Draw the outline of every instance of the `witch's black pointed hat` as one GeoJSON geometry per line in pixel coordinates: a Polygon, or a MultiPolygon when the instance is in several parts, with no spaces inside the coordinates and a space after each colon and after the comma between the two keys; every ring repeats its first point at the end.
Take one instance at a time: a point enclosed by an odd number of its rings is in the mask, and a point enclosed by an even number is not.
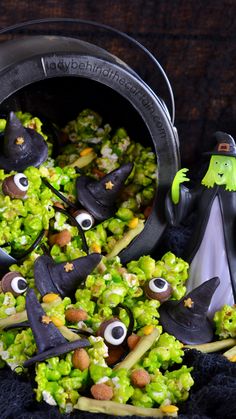
{"type": "Polygon", "coordinates": [[[66,296],[74,296],[75,292],[80,285],[99,263],[101,261],[102,255],[98,253],[93,253],[86,256],[78,258],[70,262],[56,263],[54,261],[50,256],[46,255],[39,256],[34,263],[34,271],[35,285],[42,296],[49,293],[54,293],[58,294],[63,298],[66,296]]]}
{"type": "Polygon", "coordinates": [[[29,289],[26,295],[26,309],[28,318],[35,340],[38,351],[36,355],[24,362],[24,367],[28,367],[36,362],[40,362],[46,359],[63,354],[67,353],[74,350],[79,347],[86,347],[91,345],[87,339],[79,339],[75,341],[69,342],[67,341],[55,325],[51,322],[49,317],[46,314],[38,300],[33,289],[29,289]]]}
{"type": "Polygon", "coordinates": [[[219,277],[214,277],[205,282],[178,301],[168,301],[162,304],[159,309],[160,318],[159,321],[165,331],[170,334],[174,335],[177,339],[186,344],[198,344],[210,342],[213,338],[214,334],[213,327],[207,316],[208,309],[213,295],[220,282],[219,277]]]}
{"type": "Polygon", "coordinates": [[[115,202],[118,196],[120,191],[124,185],[125,180],[126,180],[131,172],[133,167],[133,163],[127,163],[114,170],[106,175],[99,181],[93,179],[87,176],[81,176],[77,178],[76,182],[77,194],[77,198],[79,202],[85,209],[91,213],[96,220],[101,221],[105,220],[113,215],[115,211],[115,202]]]}
{"type": "Polygon", "coordinates": [[[225,132],[224,132],[219,131],[215,132],[214,137],[217,143],[215,147],[212,151],[206,152],[203,154],[208,155],[222,155],[232,157],[236,157],[236,146],[235,142],[233,138],[230,134],[225,133],[225,132]]]}
{"type": "Polygon", "coordinates": [[[32,166],[38,167],[48,158],[48,147],[43,137],[33,129],[27,128],[24,127],[14,113],[15,112],[10,112],[9,117],[8,117],[4,134],[4,139],[3,148],[0,152],[0,168],[9,172],[12,170],[20,172],[26,169],[27,167],[32,166]]]}

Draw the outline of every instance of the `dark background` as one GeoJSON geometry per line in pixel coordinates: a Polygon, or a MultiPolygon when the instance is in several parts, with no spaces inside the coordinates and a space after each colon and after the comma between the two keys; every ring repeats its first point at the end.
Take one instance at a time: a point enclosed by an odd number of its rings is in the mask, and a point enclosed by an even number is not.
{"type": "Polygon", "coordinates": [[[236,134],[235,68],[236,60],[236,25],[235,20],[236,4],[235,0],[197,0],[128,0],[69,0],[63,1],[55,0],[31,2],[26,0],[16,1],[1,1],[0,28],[33,19],[56,17],[69,17],[97,21],[114,27],[128,34],[140,42],[154,54],[165,70],[171,83],[174,93],[176,105],[176,119],[175,124],[179,133],[182,161],[182,166],[189,167],[197,165],[202,152],[212,147],[212,135],[217,129],[229,133],[235,138],[236,134]]]}

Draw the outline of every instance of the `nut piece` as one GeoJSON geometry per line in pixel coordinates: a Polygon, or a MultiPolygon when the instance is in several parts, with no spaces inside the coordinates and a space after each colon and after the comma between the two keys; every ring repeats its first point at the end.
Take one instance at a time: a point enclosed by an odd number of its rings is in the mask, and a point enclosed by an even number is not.
{"type": "Polygon", "coordinates": [[[103,383],[98,383],[100,384],[94,384],[91,388],[91,393],[94,398],[94,399],[101,400],[111,400],[113,396],[113,388],[103,383]]]}
{"type": "Polygon", "coordinates": [[[88,315],[87,312],[82,309],[78,308],[68,308],[65,312],[65,318],[68,322],[73,323],[80,322],[78,321],[83,321],[88,319],[88,315]]]}
{"type": "Polygon", "coordinates": [[[131,380],[132,384],[136,387],[141,388],[145,387],[146,385],[150,383],[150,376],[148,372],[146,370],[142,369],[138,369],[131,372],[131,380]]]}
{"type": "Polygon", "coordinates": [[[62,209],[65,209],[62,203],[58,201],[56,201],[55,203],[54,201],[54,206],[62,209]]]}
{"type": "Polygon", "coordinates": [[[128,337],[127,342],[128,346],[130,350],[133,350],[138,342],[139,342],[140,338],[141,337],[135,334],[132,334],[128,337]]]}
{"type": "Polygon", "coordinates": [[[69,232],[70,231],[66,229],[56,234],[51,235],[49,241],[51,246],[55,244],[60,245],[58,246],[63,247],[70,243],[71,239],[71,233],[69,232]]]}
{"type": "Polygon", "coordinates": [[[72,356],[72,363],[74,367],[75,368],[79,369],[82,371],[83,371],[89,367],[90,363],[90,359],[88,354],[84,348],[79,348],[75,350],[72,356]]]}

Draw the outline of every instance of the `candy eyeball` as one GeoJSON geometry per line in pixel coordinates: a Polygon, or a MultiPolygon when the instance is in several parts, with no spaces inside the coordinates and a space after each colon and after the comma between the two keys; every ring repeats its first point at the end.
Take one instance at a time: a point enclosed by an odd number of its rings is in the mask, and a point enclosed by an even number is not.
{"type": "Polygon", "coordinates": [[[25,197],[26,194],[29,186],[28,179],[23,173],[18,173],[14,175],[12,175],[4,179],[2,186],[2,190],[4,194],[9,196],[12,198],[21,198],[25,197]]]}
{"type": "Polygon", "coordinates": [[[145,283],[144,288],[145,293],[147,297],[151,299],[155,299],[161,302],[161,303],[169,299],[172,293],[172,288],[170,284],[164,279],[160,277],[158,277],[150,280],[145,283]]]}
{"type": "Polygon", "coordinates": [[[15,296],[21,295],[22,294],[26,291],[28,286],[27,282],[24,277],[22,277],[20,273],[15,271],[16,272],[9,272],[3,276],[3,277],[0,284],[3,293],[10,292],[15,296]]]}
{"type": "Polygon", "coordinates": [[[95,221],[93,217],[90,213],[85,210],[77,210],[73,215],[76,220],[84,231],[88,230],[94,226],[95,221]]]}
{"type": "Polygon", "coordinates": [[[117,346],[121,345],[124,341],[127,335],[127,329],[124,323],[119,320],[119,319],[114,318],[101,323],[101,324],[97,332],[97,335],[103,337],[105,342],[109,347],[109,345],[113,346],[117,346]]]}

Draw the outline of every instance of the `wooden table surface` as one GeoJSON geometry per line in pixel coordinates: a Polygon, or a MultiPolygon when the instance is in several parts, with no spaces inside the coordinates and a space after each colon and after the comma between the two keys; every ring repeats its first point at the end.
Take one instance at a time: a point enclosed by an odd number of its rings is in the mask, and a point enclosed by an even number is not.
{"type": "Polygon", "coordinates": [[[69,17],[97,21],[125,32],[146,46],[157,58],[167,73],[173,89],[176,103],[176,124],[179,134],[181,147],[182,165],[188,167],[196,163],[202,151],[206,151],[209,140],[216,130],[228,132],[236,138],[236,105],[235,92],[236,78],[235,74],[236,54],[236,4],[235,0],[143,0],[72,0],[62,1],[56,0],[40,1],[20,0],[22,1],[6,0],[1,2],[0,28],[33,19],[55,17],[69,17]]]}

